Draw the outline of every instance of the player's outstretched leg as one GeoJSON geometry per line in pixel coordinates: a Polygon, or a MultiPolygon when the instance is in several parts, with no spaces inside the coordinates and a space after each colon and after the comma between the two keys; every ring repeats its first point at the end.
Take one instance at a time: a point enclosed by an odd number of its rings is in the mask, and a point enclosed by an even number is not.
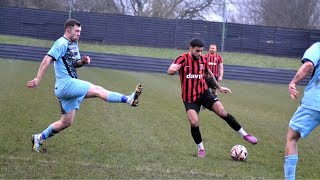
{"type": "Polygon", "coordinates": [[[136,87],[134,92],[130,95],[127,102],[129,102],[127,103],[134,107],[137,106],[138,106],[138,99],[142,92],[142,88],[143,88],[141,83],[139,83],[136,87]]]}
{"type": "Polygon", "coordinates": [[[249,134],[245,132],[245,131],[238,122],[231,114],[227,113],[227,116],[223,117],[225,116],[219,116],[227,122],[230,127],[236,131],[242,136],[243,136],[244,140],[245,140],[250,143],[254,145],[257,144],[258,140],[257,138],[252,135],[249,134]]]}
{"type": "Polygon", "coordinates": [[[34,134],[34,136],[33,134],[31,138],[32,144],[32,150],[35,152],[39,153],[40,151],[40,146],[42,145],[39,139],[38,138],[38,134],[34,134]]]}

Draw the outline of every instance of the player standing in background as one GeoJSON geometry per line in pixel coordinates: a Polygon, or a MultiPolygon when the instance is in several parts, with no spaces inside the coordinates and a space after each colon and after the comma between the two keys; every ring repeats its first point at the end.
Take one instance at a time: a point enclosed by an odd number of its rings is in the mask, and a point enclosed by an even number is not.
{"type": "MultiPolygon", "coordinates": [[[[204,43],[199,39],[193,39],[190,41],[189,52],[183,54],[177,57],[173,62],[168,69],[168,74],[173,75],[177,72],[179,72],[181,84],[181,92],[183,101],[186,111],[189,122],[191,126],[191,133],[194,140],[198,147],[198,157],[204,158],[206,154],[205,149],[203,144],[199,127],[199,113],[201,105],[217,114],[220,117],[226,121],[230,127],[239,133],[244,139],[252,144],[256,144],[257,140],[254,136],[247,134],[241,126],[234,117],[230,114],[226,112],[221,102],[217,98],[217,97],[210,92],[204,78],[204,73],[209,73],[213,76],[213,75],[208,66],[206,58],[203,57],[202,54],[204,47],[204,43]]],[[[231,90],[225,87],[221,87],[214,77],[213,81],[218,90],[223,93],[231,93],[231,90]]]]}
{"type": "MultiPolygon", "coordinates": [[[[214,75],[214,76],[219,83],[222,81],[224,72],[223,64],[223,60],[221,56],[217,53],[217,45],[215,44],[211,44],[209,50],[209,54],[208,52],[205,56],[207,59],[209,68],[214,75]]],[[[214,95],[217,95],[216,90],[216,86],[215,86],[211,76],[208,72],[208,74],[206,74],[205,79],[208,86],[211,90],[214,95]]]]}
{"type": "Polygon", "coordinates": [[[305,138],[312,132],[312,130],[318,126],[320,122],[320,98],[319,94],[320,90],[320,67],[319,69],[320,61],[320,42],[314,44],[306,50],[302,59],[302,65],[290,83],[288,88],[290,95],[292,99],[297,99],[298,93],[296,86],[297,82],[298,83],[305,78],[308,74],[312,73],[312,77],[308,84],[305,88],[304,95],[299,106],[290,121],[286,139],[285,155],[284,168],[285,180],[295,180],[296,168],[298,161],[298,142],[300,137],[305,138]]]}
{"type": "Polygon", "coordinates": [[[51,137],[57,133],[68,127],[73,123],[75,115],[75,111],[79,109],[80,105],[84,98],[91,98],[98,97],[109,102],[126,103],[132,106],[138,106],[138,98],[141,93],[142,88],[141,84],[138,85],[133,93],[129,96],[124,95],[116,92],[109,91],[101,87],[79,79],[78,78],[76,69],[90,63],[90,57],[85,55],[81,57],[79,52],[78,41],[80,36],[81,28],[80,22],[74,19],[70,19],[65,22],[64,29],[65,29],[63,37],[59,38],[54,44],[42,61],[36,77],[27,83],[27,87],[32,88],[36,88],[39,84],[51,62],[54,61],[54,67],[56,80],[55,85],[55,93],[60,103],[62,117],[57,121],[48,126],[49,127],[39,134],[32,135],[32,149],[36,152],[40,152],[40,147],[43,141],[51,137]]]}

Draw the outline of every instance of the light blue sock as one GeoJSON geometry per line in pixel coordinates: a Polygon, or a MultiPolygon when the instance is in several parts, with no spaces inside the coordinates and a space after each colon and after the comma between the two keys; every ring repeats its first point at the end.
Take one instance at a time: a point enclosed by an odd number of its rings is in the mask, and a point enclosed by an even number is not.
{"type": "Polygon", "coordinates": [[[107,97],[107,101],[112,103],[116,102],[120,102],[125,103],[127,102],[128,97],[122,94],[115,92],[111,92],[110,90],[107,97]]]}
{"type": "Polygon", "coordinates": [[[298,161],[298,154],[294,155],[291,155],[285,156],[284,169],[285,176],[285,180],[295,180],[296,168],[298,161]]]}
{"type": "Polygon", "coordinates": [[[53,135],[57,133],[56,132],[52,127],[51,125],[41,133],[41,140],[44,140],[49,138],[53,136],[55,136],[53,135]]]}

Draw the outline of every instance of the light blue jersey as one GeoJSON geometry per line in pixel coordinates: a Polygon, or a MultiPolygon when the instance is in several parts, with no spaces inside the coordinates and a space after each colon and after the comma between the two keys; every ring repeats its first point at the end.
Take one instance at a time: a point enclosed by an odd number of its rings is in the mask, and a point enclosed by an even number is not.
{"type": "Polygon", "coordinates": [[[92,84],[86,81],[81,80],[77,79],[76,61],[81,59],[77,42],[71,42],[65,38],[61,36],[54,44],[47,54],[53,58],[54,58],[54,66],[56,79],[55,86],[55,94],[58,98],[61,104],[61,112],[64,114],[70,111],[75,109],[79,109],[80,105],[92,84]]]}
{"type": "Polygon", "coordinates": [[[58,83],[62,81],[62,79],[67,78],[77,78],[76,66],[75,62],[81,59],[79,51],[78,44],[77,42],[71,42],[65,38],[61,36],[54,44],[47,54],[53,58],[54,58],[55,62],[54,61],[54,66],[56,77],[56,82],[58,83]]]}
{"type": "Polygon", "coordinates": [[[304,62],[308,60],[312,62],[314,66],[314,71],[313,76],[308,84],[305,89],[304,93],[304,97],[303,97],[301,102],[301,106],[306,108],[318,111],[320,111],[320,67],[319,69],[320,63],[319,64],[320,58],[320,42],[313,44],[304,54],[303,59],[302,57],[302,62],[304,62]]]}

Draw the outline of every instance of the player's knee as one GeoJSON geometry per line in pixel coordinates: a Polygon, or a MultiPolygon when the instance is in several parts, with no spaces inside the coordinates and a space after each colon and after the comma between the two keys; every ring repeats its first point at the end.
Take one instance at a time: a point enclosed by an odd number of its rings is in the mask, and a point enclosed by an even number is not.
{"type": "Polygon", "coordinates": [[[287,136],[287,143],[297,143],[300,138],[300,135],[298,133],[294,134],[288,133],[287,136]]]}
{"type": "Polygon", "coordinates": [[[291,141],[296,142],[300,139],[301,136],[300,133],[297,132],[290,128],[289,129],[287,135],[287,141],[289,142],[293,142],[291,141]]]}
{"type": "Polygon", "coordinates": [[[105,96],[106,92],[106,91],[103,87],[95,85],[91,88],[90,89],[90,94],[92,94],[94,96],[100,97],[105,96]]]}
{"type": "Polygon", "coordinates": [[[217,108],[215,109],[214,110],[214,111],[218,116],[222,118],[227,117],[228,114],[227,113],[223,108],[217,108]]]}
{"type": "Polygon", "coordinates": [[[197,122],[190,122],[191,127],[198,127],[199,125],[199,123],[197,122]]]}
{"type": "Polygon", "coordinates": [[[198,127],[199,125],[199,121],[194,119],[189,119],[189,120],[191,127],[198,127]]]}
{"type": "Polygon", "coordinates": [[[222,118],[227,117],[228,113],[226,111],[222,110],[220,112],[219,110],[218,116],[222,118]]]}
{"type": "Polygon", "coordinates": [[[100,94],[103,90],[104,92],[104,88],[100,86],[95,85],[94,87],[94,91],[96,94],[100,94]]]}
{"type": "Polygon", "coordinates": [[[298,141],[299,139],[299,137],[295,135],[291,134],[288,134],[287,137],[287,142],[290,142],[288,143],[293,142],[294,143],[298,141]]]}

